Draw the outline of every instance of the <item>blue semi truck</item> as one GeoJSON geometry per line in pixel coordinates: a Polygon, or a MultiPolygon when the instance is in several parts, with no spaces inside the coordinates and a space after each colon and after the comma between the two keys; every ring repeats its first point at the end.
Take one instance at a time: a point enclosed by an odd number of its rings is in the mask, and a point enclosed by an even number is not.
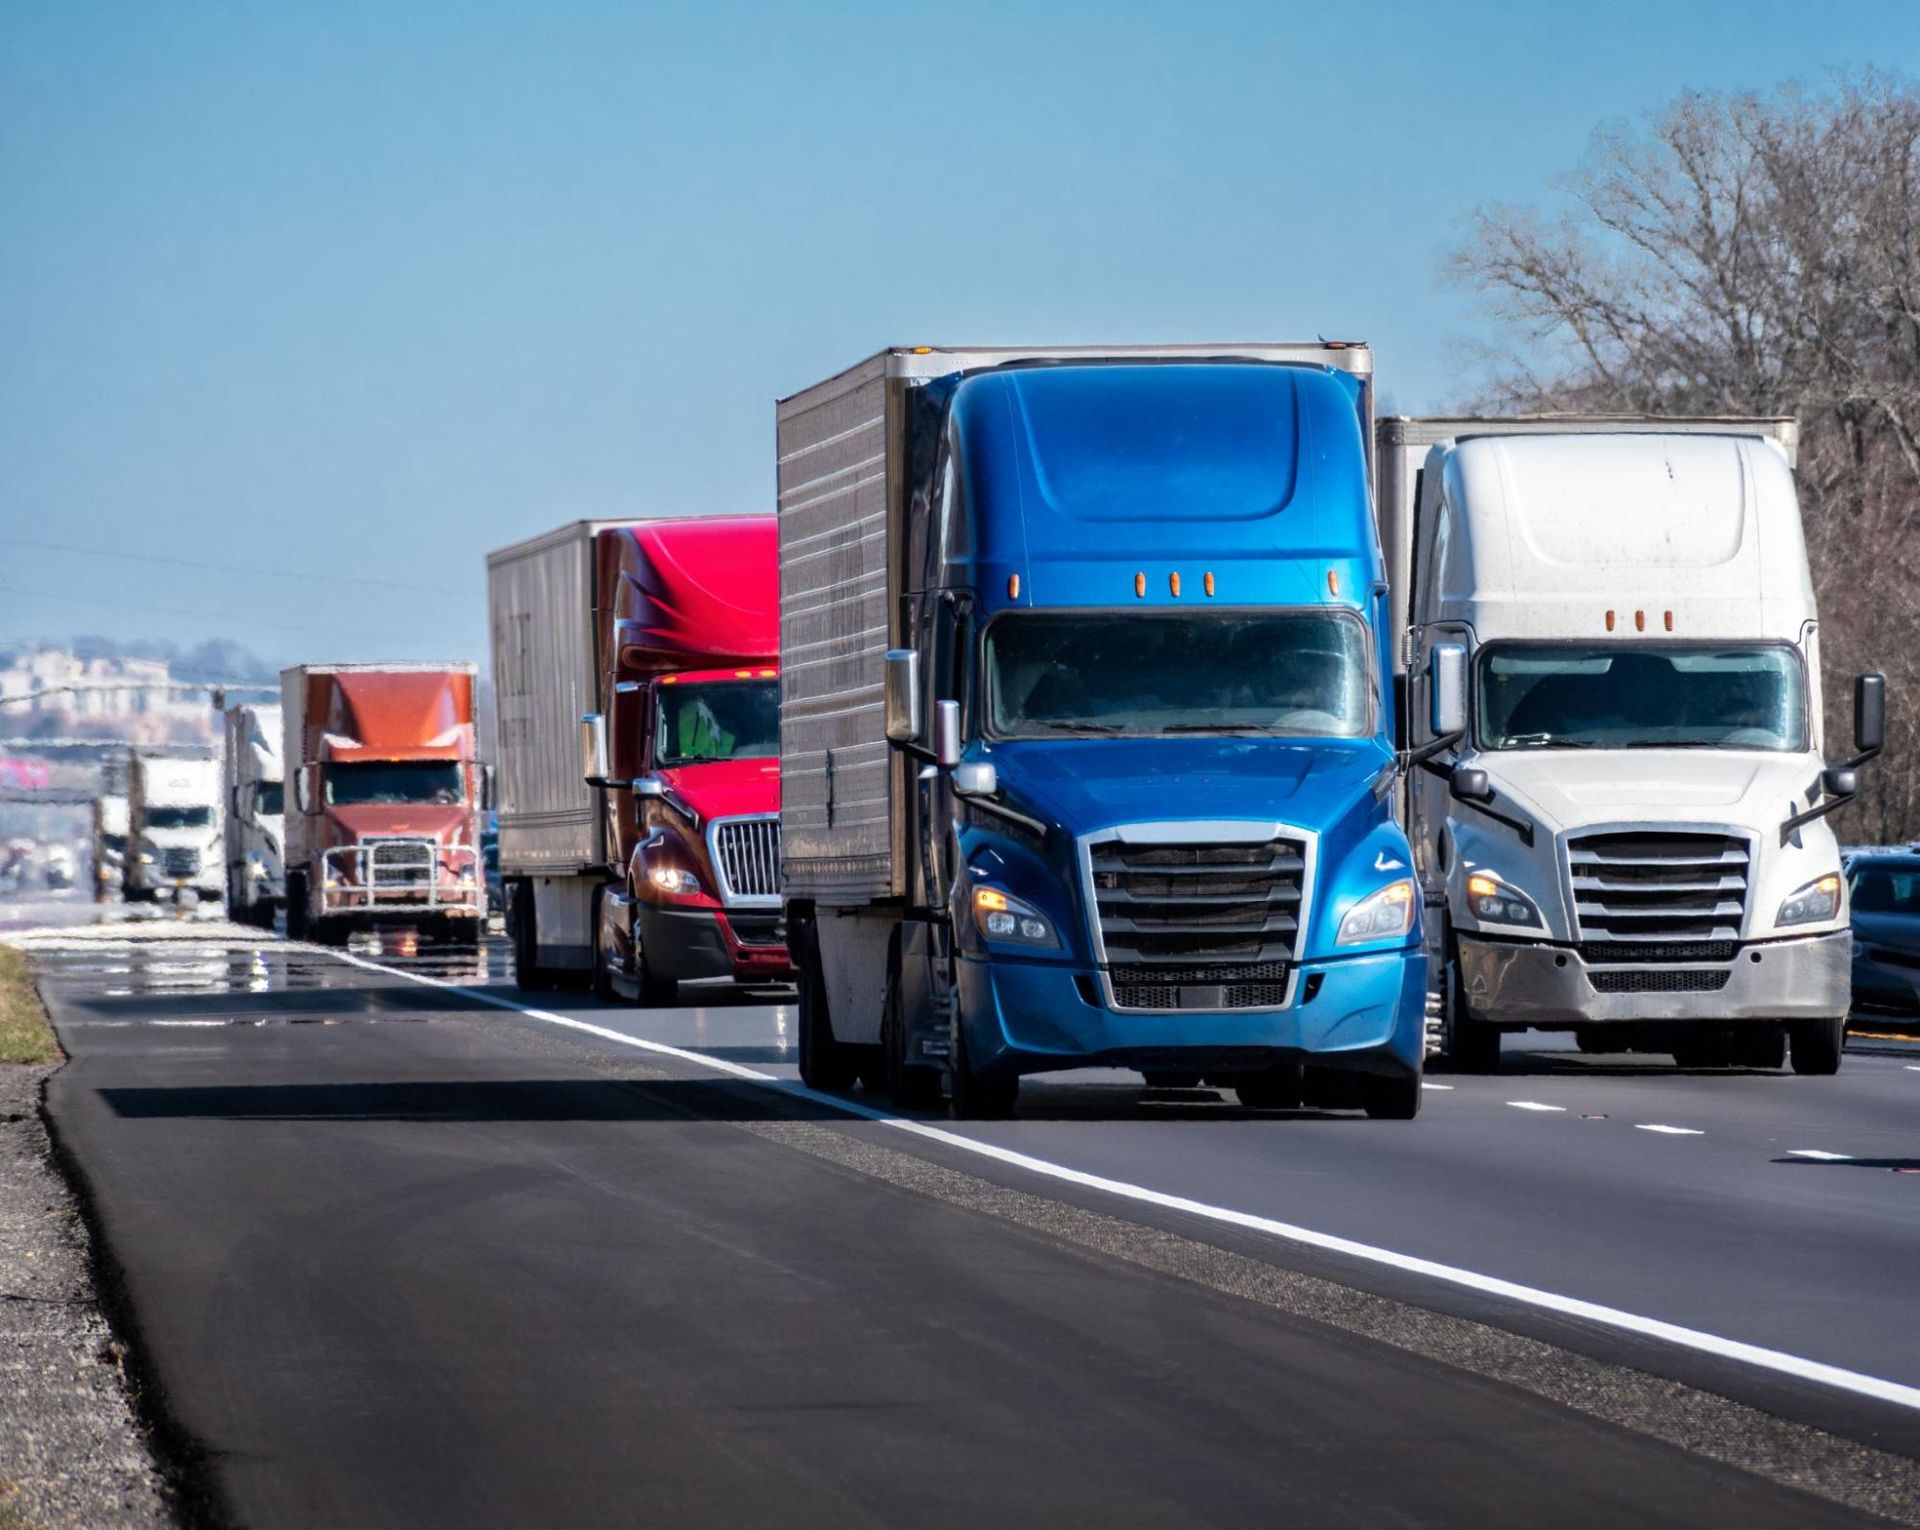
{"type": "Polygon", "coordinates": [[[1409,845],[1395,817],[1396,758],[1386,588],[1369,495],[1370,354],[1360,345],[1312,344],[1045,350],[890,349],[777,405],[782,674],[783,896],[798,980],[800,1070],[812,1087],[882,1089],[907,1108],[948,1102],[957,1119],[1011,1111],[1022,1075],[1083,1067],[1132,1068],[1153,1084],[1230,1087],[1247,1106],[1361,1108],[1376,1117],[1410,1119],[1420,1106],[1427,973],[1409,845]]]}

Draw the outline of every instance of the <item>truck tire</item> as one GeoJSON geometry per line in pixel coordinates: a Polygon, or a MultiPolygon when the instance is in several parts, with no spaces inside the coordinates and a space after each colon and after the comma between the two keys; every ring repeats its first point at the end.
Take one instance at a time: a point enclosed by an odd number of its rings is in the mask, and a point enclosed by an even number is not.
{"type": "Polygon", "coordinates": [[[1756,1069],[1778,1070],[1787,1064],[1787,1039],[1785,1026],[1775,1024],[1763,1024],[1743,1028],[1741,1035],[1740,1059],[1743,1066],[1756,1069]]]}
{"type": "Polygon", "coordinates": [[[287,902],[286,935],[289,940],[304,941],[307,937],[307,900],[305,875],[300,873],[290,873],[287,878],[287,902]]]}
{"type": "Polygon", "coordinates": [[[930,1110],[938,1107],[941,1099],[941,1076],[939,1070],[906,1063],[906,1035],[896,940],[894,959],[890,965],[882,1024],[883,1086],[892,1104],[901,1110],[930,1110]]]}
{"type": "Polygon", "coordinates": [[[972,1070],[965,1039],[965,1029],[957,1002],[951,1005],[948,1089],[950,1119],[958,1121],[1003,1119],[1011,1115],[1017,1102],[1020,1085],[1018,1076],[1002,1078],[983,1077],[972,1070]]]}
{"type": "Polygon", "coordinates": [[[1410,1074],[1397,1076],[1366,1074],[1360,1076],[1360,1095],[1362,1107],[1369,1118],[1379,1120],[1412,1120],[1418,1116],[1423,1097],[1422,1074],[1417,1070],[1410,1074]]]}
{"type": "Polygon", "coordinates": [[[1791,1063],[1793,1073],[1809,1076],[1832,1076],[1838,1072],[1843,1054],[1846,1021],[1844,1017],[1836,1019],[1793,1023],[1788,1029],[1791,1063]]]}
{"type": "Polygon", "coordinates": [[[799,1070],[802,1081],[808,1088],[829,1092],[849,1090],[858,1077],[852,1049],[837,1041],[832,1034],[826,989],[810,920],[804,916],[789,921],[795,940],[792,954],[797,971],[799,1049],[799,1070]]]}
{"type": "Polygon", "coordinates": [[[605,1004],[625,1003],[625,997],[615,984],[609,951],[604,936],[605,899],[609,889],[606,883],[595,887],[591,899],[592,936],[592,968],[591,985],[593,997],[605,1004]]]}
{"type": "Polygon", "coordinates": [[[1444,1055],[1450,1071],[1466,1074],[1485,1075],[1499,1072],[1501,1058],[1501,1033],[1495,1025],[1473,1021],[1469,1014],[1451,934],[1446,942],[1449,955],[1443,974],[1446,1042],[1444,1055]]]}
{"type": "Polygon", "coordinates": [[[555,979],[552,973],[540,967],[537,958],[537,934],[535,894],[531,881],[521,879],[513,884],[514,910],[514,938],[513,945],[515,985],[521,992],[546,992],[554,987],[555,979]]]}
{"type": "Polygon", "coordinates": [[[1250,1109],[1295,1110],[1301,1107],[1303,1100],[1303,1067],[1297,1063],[1281,1062],[1260,1073],[1246,1076],[1234,1085],[1234,1091],[1241,1105],[1250,1109]]]}

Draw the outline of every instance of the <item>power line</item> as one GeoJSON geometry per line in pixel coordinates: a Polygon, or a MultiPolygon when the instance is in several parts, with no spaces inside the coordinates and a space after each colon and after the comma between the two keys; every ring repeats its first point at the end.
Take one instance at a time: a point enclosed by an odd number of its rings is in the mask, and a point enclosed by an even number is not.
{"type": "Polygon", "coordinates": [[[358,585],[389,589],[452,595],[469,595],[471,591],[360,576],[271,569],[125,551],[11,537],[0,537],[0,544],[33,549],[115,558],[131,561],[265,577],[358,585]]]}

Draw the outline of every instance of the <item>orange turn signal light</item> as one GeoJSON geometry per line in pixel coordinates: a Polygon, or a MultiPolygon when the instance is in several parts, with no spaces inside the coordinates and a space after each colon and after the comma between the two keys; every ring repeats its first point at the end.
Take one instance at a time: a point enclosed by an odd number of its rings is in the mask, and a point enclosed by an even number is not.
{"type": "Polygon", "coordinates": [[[1008,594],[1010,599],[1017,599],[1019,595],[1021,582],[1019,574],[1010,574],[1008,581],[1008,594]]]}
{"type": "Polygon", "coordinates": [[[1213,573],[1209,571],[1204,576],[1204,593],[1211,598],[1215,592],[1215,578],[1213,573]]]}
{"type": "Polygon", "coordinates": [[[1137,572],[1135,576],[1134,585],[1136,597],[1144,597],[1146,589],[1146,577],[1144,572],[1137,572]]]}

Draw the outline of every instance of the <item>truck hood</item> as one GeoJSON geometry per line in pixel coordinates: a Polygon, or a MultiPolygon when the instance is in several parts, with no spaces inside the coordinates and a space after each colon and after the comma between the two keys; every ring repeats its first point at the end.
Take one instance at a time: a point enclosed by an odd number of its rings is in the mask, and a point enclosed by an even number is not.
{"type": "Polygon", "coordinates": [[[779,766],[777,759],[765,758],[708,762],[662,770],[660,776],[682,800],[695,810],[703,824],[718,818],[777,813],[780,807],[779,766]]]}
{"type": "Polygon", "coordinates": [[[1762,827],[1775,826],[1787,815],[1789,799],[1801,799],[1820,766],[1807,754],[1725,750],[1611,750],[1577,751],[1541,749],[1482,754],[1473,761],[1487,770],[1495,789],[1513,796],[1544,827],[1558,829],[1625,818],[1641,821],[1680,823],[1707,820],[1762,827]]]}
{"type": "Polygon", "coordinates": [[[471,843],[473,815],[469,807],[461,805],[412,804],[406,805],[367,805],[327,808],[326,812],[326,844],[347,845],[369,836],[407,835],[433,838],[442,843],[471,843]]]}
{"type": "Polygon", "coordinates": [[[1180,737],[1000,742],[982,753],[995,764],[1004,792],[1074,835],[1137,822],[1224,819],[1271,820],[1310,828],[1332,821],[1391,759],[1374,740],[1332,740],[1310,744],[1251,738],[1180,737]]]}

